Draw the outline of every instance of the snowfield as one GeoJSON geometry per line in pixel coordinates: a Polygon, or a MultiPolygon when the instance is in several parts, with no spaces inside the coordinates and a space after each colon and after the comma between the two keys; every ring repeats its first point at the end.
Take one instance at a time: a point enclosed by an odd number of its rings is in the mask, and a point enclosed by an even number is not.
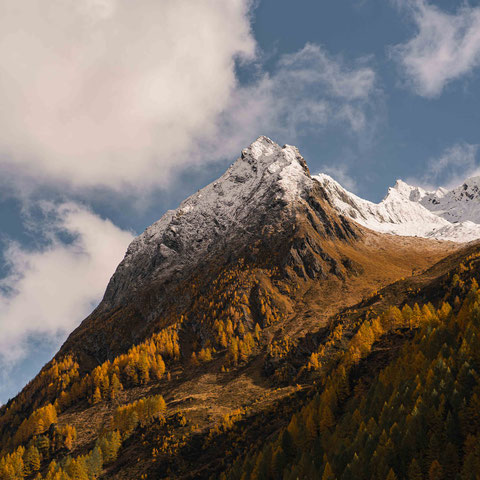
{"type": "Polygon", "coordinates": [[[460,242],[467,242],[480,238],[480,177],[473,177],[465,181],[462,185],[451,190],[440,188],[435,191],[427,191],[419,187],[409,185],[401,180],[397,180],[395,186],[390,188],[385,198],[378,204],[365,200],[348,191],[332,178],[324,173],[312,177],[322,185],[332,206],[340,213],[352,219],[362,225],[375,231],[405,236],[415,236],[460,242]]]}

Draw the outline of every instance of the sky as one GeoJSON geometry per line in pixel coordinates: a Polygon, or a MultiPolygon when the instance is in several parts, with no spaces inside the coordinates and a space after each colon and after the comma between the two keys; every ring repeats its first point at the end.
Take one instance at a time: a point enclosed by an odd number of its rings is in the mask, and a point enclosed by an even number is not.
{"type": "Polygon", "coordinates": [[[313,173],[327,172],[348,189],[369,200],[379,201],[397,178],[428,188],[453,187],[479,172],[480,115],[480,2],[452,0],[301,0],[195,0],[0,0],[0,403],[15,395],[49,360],[69,334],[100,301],[109,280],[132,238],[185,198],[221,175],[245,147],[263,134],[280,143],[297,145],[313,173]]]}

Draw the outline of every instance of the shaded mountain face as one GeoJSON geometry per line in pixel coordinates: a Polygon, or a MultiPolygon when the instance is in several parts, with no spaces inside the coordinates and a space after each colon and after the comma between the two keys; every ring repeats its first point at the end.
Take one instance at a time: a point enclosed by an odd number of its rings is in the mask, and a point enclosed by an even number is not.
{"type": "Polygon", "coordinates": [[[443,188],[439,188],[435,191],[427,191],[419,187],[411,186],[399,179],[394,186],[390,188],[385,198],[378,204],[362,199],[343,188],[340,184],[327,175],[321,174],[313,177],[319,181],[326,193],[330,203],[338,212],[375,231],[405,236],[415,236],[460,242],[468,242],[480,238],[480,197],[479,193],[480,177],[474,177],[469,179],[462,185],[449,191],[443,188]]]}

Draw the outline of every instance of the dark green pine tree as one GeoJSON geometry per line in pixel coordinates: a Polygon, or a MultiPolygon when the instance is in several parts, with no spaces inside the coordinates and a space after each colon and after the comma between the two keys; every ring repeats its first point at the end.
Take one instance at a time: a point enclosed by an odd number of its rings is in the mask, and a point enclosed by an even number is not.
{"type": "Polygon", "coordinates": [[[89,478],[97,479],[101,475],[103,467],[103,457],[101,449],[97,445],[93,450],[88,459],[86,463],[89,478]]]}
{"type": "Polygon", "coordinates": [[[296,449],[291,435],[287,429],[285,429],[282,434],[281,441],[281,446],[286,456],[289,461],[295,457],[296,453],[296,449]]]}
{"type": "Polygon", "coordinates": [[[415,458],[413,458],[409,466],[408,471],[408,480],[423,480],[423,477],[422,472],[418,463],[415,458]]]}

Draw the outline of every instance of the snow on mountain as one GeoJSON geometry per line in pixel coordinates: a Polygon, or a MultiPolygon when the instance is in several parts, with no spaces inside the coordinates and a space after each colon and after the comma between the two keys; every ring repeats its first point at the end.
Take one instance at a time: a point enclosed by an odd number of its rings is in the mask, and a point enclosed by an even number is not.
{"type": "MultiPolygon", "coordinates": [[[[156,244],[152,239],[161,239],[163,236],[181,238],[182,245],[187,251],[196,250],[201,243],[206,247],[208,233],[223,232],[227,231],[230,227],[240,225],[243,219],[248,216],[269,197],[272,203],[282,201],[288,205],[292,201],[300,198],[303,191],[313,183],[305,163],[296,147],[288,145],[281,147],[265,136],[261,136],[248,147],[243,150],[240,158],[230,166],[221,177],[184,200],[176,210],[170,210],[159,220],[153,224],[131,243],[127,252],[127,259],[138,251],[143,249],[149,244],[156,244]],[[200,242],[199,235],[205,242],[200,242]]],[[[168,256],[170,248],[168,243],[160,243],[168,256]]]]}
{"type": "Polygon", "coordinates": [[[266,229],[293,222],[295,217],[294,208],[308,190],[318,185],[311,177],[305,162],[296,147],[287,145],[281,147],[267,137],[262,136],[243,150],[241,155],[220,178],[200,190],[182,202],[177,209],[168,211],[156,222],[149,227],[131,243],[123,260],[109,284],[104,298],[105,302],[112,302],[132,293],[133,289],[153,281],[158,282],[172,278],[178,273],[190,271],[209,256],[226,254],[233,249],[239,251],[242,246],[254,241],[266,229]]]}
{"type": "Polygon", "coordinates": [[[480,176],[476,176],[468,179],[461,185],[449,191],[445,190],[435,192],[430,195],[423,198],[421,203],[428,209],[438,215],[452,223],[470,221],[480,225],[480,176]]]}
{"type": "MultiPolygon", "coordinates": [[[[428,237],[466,242],[480,237],[480,178],[472,178],[461,187],[450,191],[442,189],[432,192],[398,181],[381,203],[377,204],[364,200],[349,192],[327,175],[311,176],[304,160],[296,147],[287,145],[282,147],[266,137],[262,136],[242,151],[241,155],[220,178],[183,201],[178,208],[167,212],[131,243],[124,258],[111,280],[104,297],[105,306],[117,304],[153,282],[164,283],[195,269],[208,259],[237,254],[246,245],[259,241],[273,231],[292,229],[300,206],[304,206],[312,196],[322,195],[318,181],[326,192],[331,204],[340,212],[372,230],[400,235],[428,237]]],[[[318,206],[305,206],[316,210],[317,220],[327,232],[338,232],[343,228],[321,208],[322,198],[318,206]]]]}
{"type": "Polygon", "coordinates": [[[376,231],[405,236],[415,236],[460,242],[467,242],[480,238],[480,177],[473,177],[469,179],[462,185],[451,190],[440,188],[435,191],[427,191],[419,187],[409,185],[398,179],[395,186],[390,188],[385,198],[378,204],[365,200],[344,189],[340,184],[326,174],[320,174],[313,177],[322,185],[330,202],[338,211],[362,225],[376,231]]]}

